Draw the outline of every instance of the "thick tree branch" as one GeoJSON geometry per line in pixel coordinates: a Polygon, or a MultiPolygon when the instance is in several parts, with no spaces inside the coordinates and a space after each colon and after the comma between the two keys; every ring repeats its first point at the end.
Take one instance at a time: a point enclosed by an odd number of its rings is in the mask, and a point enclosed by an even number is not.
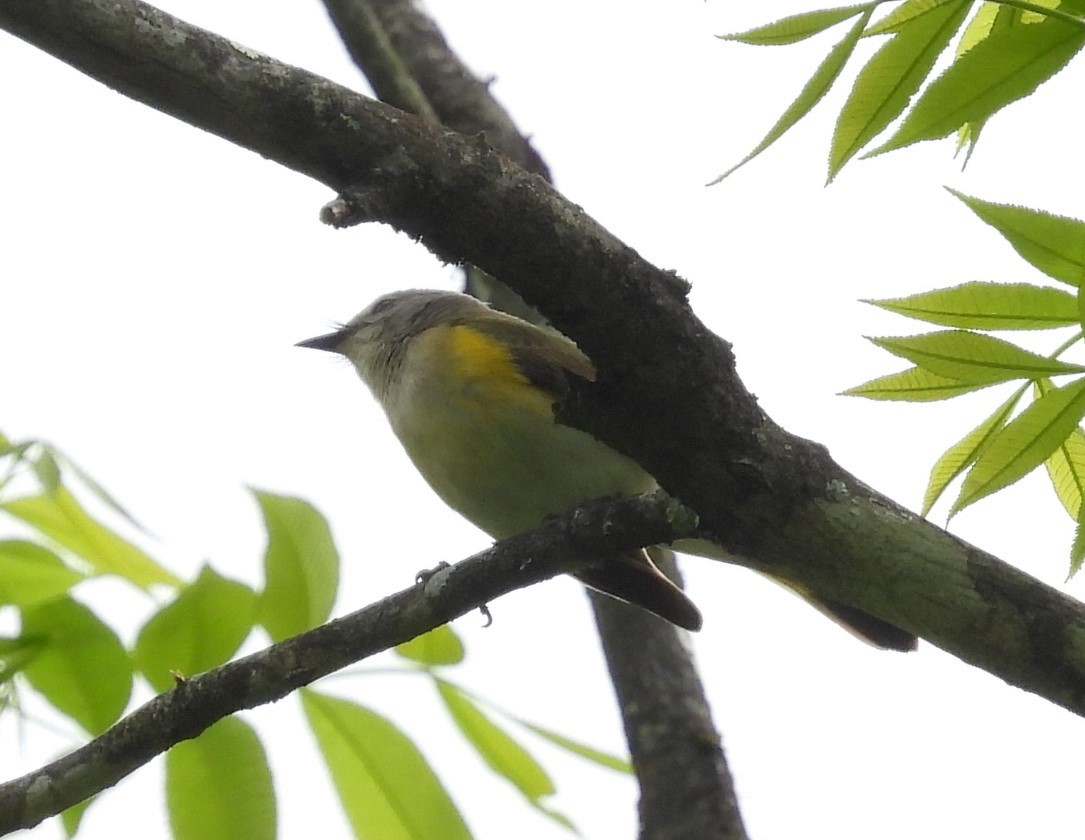
{"type": "Polygon", "coordinates": [[[696,518],[662,494],[642,497],[598,500],[548,521],[537,530],[500,542],[489,549],[434,574],[425,581],[342,618],[185,681],[136,710],[87,745],[41,769],[0,786],[0,834],[28,828],[109,787],[178,742],[194,738],[218,720],[240,710],[272,702],[321,677],[415,637],[515,590],[589,565],[614,552],[673,539],[691,532],[696,518]]]}
{"type": "Polygon", "coordinates": [[[133,97],[261,153],[351,195],[367,216],[406,231],[444,258],[470,261],[500,278],[538,307],[597,363],[600,379],[567,405],[566,418],[640,461],[667,490],[696,510],[737,562],[792,579],[822,596],[872,612],[1009,681],[1079,713],[1085,713],[1085,610],[1080,604],[926,522],[876,493],[835,464],[823,448],[784,432],[764,415],[737,377],[730,349],[691,314],[682,281],[650,265],[545,184],[476,140],[431,129],[420,121],[300,70],[278,64],[131,0],[112,0],[102,9],[89,0],[6,0],[0,7],[0,25],[133,97]]]}

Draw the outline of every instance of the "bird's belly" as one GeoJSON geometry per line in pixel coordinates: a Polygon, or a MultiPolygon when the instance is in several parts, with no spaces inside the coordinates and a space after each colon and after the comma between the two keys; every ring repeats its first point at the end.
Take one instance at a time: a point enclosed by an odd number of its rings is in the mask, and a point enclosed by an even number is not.
{"type": "Polygon", "coordinates": [[[451,507],[495,538],[510,536],[537,526],[549,515],[560,513],[582,502],[605,495],[638,493],[653,489],[656,483],[638,465],[581,431],[555,423],[549,399],[539,392],[536,399],[513,402],[508,393],[486,394],[464,392],[432,399],[415,399],[410,411],[402,412],[395,430],[412,460],[434,490],[451,507]]]}

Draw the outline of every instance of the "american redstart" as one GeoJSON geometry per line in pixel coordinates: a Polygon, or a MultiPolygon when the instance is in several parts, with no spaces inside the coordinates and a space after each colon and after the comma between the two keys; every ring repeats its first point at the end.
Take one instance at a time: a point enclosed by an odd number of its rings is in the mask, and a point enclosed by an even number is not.
{"type": "MultiPolygon", "coordinates": [[[[642,493],[656,489],[656,481],[635,462],[582,431],[556,422],[553,407],[567,392],[570,377],[594,381],[595,367],[573,342],[555,332],[492,309],[468,295],[440,291],[410,290],[384,295],[337,331],[300,342],[300,346],[335,352],[347,357],[384,409],[392,427],[416,467],[443,501],[497,540],[537,527],[544,519],[592,499],[609,495],[642,493]]],[[[647,610],[685,629],[698,630],[702,623],[700,612],[690,599],[655,566],[646,550],[611,558],[575,575],[590,587],[647,610]]],[[[807,600],[865,640],[890,650],[914,649],[916,639],[901,629],[850,606],[823,602],[800,591],[807,600]]]]}

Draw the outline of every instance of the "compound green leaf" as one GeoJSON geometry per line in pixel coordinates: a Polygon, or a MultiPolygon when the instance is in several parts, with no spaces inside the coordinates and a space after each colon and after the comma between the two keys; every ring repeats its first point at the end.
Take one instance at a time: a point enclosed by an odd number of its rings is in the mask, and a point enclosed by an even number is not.
{"type": "Polygon", "coordinates": [[[328,767],[357,840],[470,840],[470,834],[460,814],[431,768],[412,741],[385,718],[356,704],[303,689],[301,693],[305,713],[328,767]]]}
{"type": "Polygon", "coordinates": [[[907,20],[867,63],[858,76],[836,122],[829,160],[829,178],[830,182],[845,164],[902,112],[928,75],[937,59],[961,25],[971,5],[971,0],[944,0],[932,4],[930,9],[907,20]]]}
{"type": "Polygon", "coordinates": [[[1016,206],[991,203],[955,191],[949,190],[984,221],[996,228],[1022,258],[1050,277],[1075,287],[1080,286],[1085,278],[1085,221],[1016,206]]]}
{"type": "Polygon", "coordinates": [[[757,156],[770,146],[801,119],[823,98],[837,78],[853,52],[873,11],[874,6],[867,6],[857,21],[842,40],[832,48],[800,93],[762,140],[745,158],[715,179],[712,183],[718,183],[757,156]]]}
{"type": "Polygon", "coordinates": [[[866,301],[881,308],[912,318],[944,326],[978,330],[1022,330],[1055,328],[1078,323],[1078,306],[1074,295],[1063,290],[1024,283],[1005,284],[986,282],[968,282],[960,285],[900,298],[866,301]]]}
{"type": "Polygon", "coordinates": [[[64,594],[74,585],[87,576],[66,566],[58,555],[43,546],[26,540],[0,540],[0,604],[12,604],[23,607],[54,599],[64,594]]]}
{"type": "Polygon", "coordinates": [[[85,606],[66,596],[22,610],[22,634],[29,639],[38,639],[41,643],[35,656],[23,666],[22,672],[34,688],[62,712],[72,718],[91,734],[98,734],[118,719],[128,702],[132,684],[132,666],[126,651],[115,633],[85,606]]]}
{"type": "Polygon", "coordinates": [[[258,600],[258,618],[274,640],[279,641],[319,625],[328,619],[337,594],[339,559],[329,527],[323,516],[310,504],[300,499],[254,490],[254,494],[261,508],[268,533],[268,543],[265,555],[266,585],[258,600]]]}
{"type": "Polygon", "coordinates": [[[998,433],[1006,424],[1027,386],[1023,386],[1001,405],[991,415],[952,446],[938,459],[932,468],[923,501],[921,515],[926,516],[951,482],[976,461],[994,435],[998,433]]]}
{"type": "MultiPolygon", "coordinates": [[[[1057,496],[1072,519],[1078,519],[1085,493],[1085,433],[1077,426],[1045,461],[1049,477],[1057,496]]],[[[1049,380],[1039,380],[1035,385],[1037,396],[1042,396],[1055,388],[1049,380]]]]}
{"type": "Polygon", "coordinates": [[[116,574],[145,589],[154,584],[181,586],[181,580],[162,567],[143,551],[91,517],[68,490],[61,486],[55,492],[20,498],[1,504],[0,508],[25,522],[45,536],[71,551],[91,565],[95,572],[103,574],[116,574]]]}
{"type": "Polygon", "coordinates": [[[1085,413],[1085,377],[1060,388],[1050,390],[1034,402],[990,440],[965,478],[960,494],[952,509],[954,513],[986,496],[1015,482],[1043,463],[1072,433],[1085,413]]]}
{"type": "Polygon", "coordinates": [[[994,383],[971,384],[936,374],[923,368],[914,367],[903,371],[874,379],[844,391],[842,395],[863,397],[868,399],[919,402],[948,399],[988,387],[994,383]]]}
{"type": "Polygon", "coordinates": [[[546,806],[543,800],[555,793],[553,782],[542,766],[518,743],[483,712],[466,693],[449,683],[436,678],[435,683],[442,700],[461,732],[475,748],[490,768],[513,784],[531,805],[568,828],[573,829],[572,823],[564,816],[546,806]]]}
{"type": "Polygon", "coordinates": [[[176,744],[166,755],[166,797],[173,837],[177,840],[275,840],[277,826],[276,799],[266,754],[258,736],[247,723],[235,717],[228,717],[219,721],[196,738],[176,744]]]}
{"type": "Polygon", "coordinates": [[[225,663],[237,650],[248,635],[254,623],[256,599],[255,593],[243,584],[224,578],[206,565],[195,582],[181,590],[176,599],[150,618],[140,632],[133,653],[136,665],[156,690],[162,692],[172,687],[175,673],[188,677],[225,663]]]}
{"type": "Polygon", "coordinates": [[[755,45],[781,45],[799,42],[819,33],[866,10],[869,4],[859,5],[814,11],[787,17],[769,24],[739,33],[717,36],[723,40],[740,42],[755,45]]]}
{"type": "Polygon", "coordinates": [[[925,90],[894,135],[872,154],[877,154],[925,140],[946,136],[968,122],[984,120],[1008,104],[1034,92],[1038,86],[1059,71],[1085,45],[1085,29],[1056,19],[1048,19],[1034,24],[1009,27],[995,31],[960,57],[925,90]]]}
{"type": "Polygon", "coordinates": [[[463,661],[465,653],[463,643],[449,625],[442,625],[407,642],[396,646],[394,650],[400,656],[428,666],[457,664],[463,661]]]}
{"type": "Polygon", "coordinates": [[[1043,376],[1085,372],[1085,367],[1033,353],[1009,342],[988,335],[962,330],[948,330],[913,336],[870,339],[874,344],[939,375],[971,384],[1002,382],[1020,378],[1033,379],[1043,376]]]}

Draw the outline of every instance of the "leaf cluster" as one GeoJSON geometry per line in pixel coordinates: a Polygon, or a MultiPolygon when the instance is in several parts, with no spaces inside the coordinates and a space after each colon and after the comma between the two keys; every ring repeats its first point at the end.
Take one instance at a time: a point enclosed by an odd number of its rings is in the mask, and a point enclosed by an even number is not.
{"type": "Polygon", "coordinates": [[[868,301],[892,312],[949,329],[912,336],[873,338],[872,342],[914,366],[851,388],[846,394],[884,400],[925,401],[949,399],[1011,381],[1021,383],[990,415],[945,451],[933,467],[923,502],[923,514],[928,513],[954,479],[963,476],[959,493],[951,508],[951,514],[1013,483],[1043,465],[1062,505],[1079,526],[1071,553],[1071,575],[1080,568],[1085,552],[1082,499],[1085,492],[1085,435],[1080,426],[1085,411],[1085,366],[1062,359],[1068,352],[1081,346],[1085,319],[1082,287],[1085,282],[1085,222],[1039,211],[991,203],[954,192],[983,221],[993,226],[1028,263],[1069,289],[1026,283],[971,282],[897,299],[868,301]],[[1046,356],[1034,353],[991,332],[1070,329],[1071,335],[1046,356]],[[1060,386],[1053,382],[1059,377],[1067,378],[1060,386]]]}
{"type": "Polygon", "coordinates": [[[829,155],[828,176],[830,182],[852,158],[867,148],[865,158],[956,133],[959,147],[966,147],[970,155],[988,119],[1007,105],[1029,95],[1058,72],[1085,46],[1085,2],[1081,0],[1005,0],[978,3],[973,0],[905,0],[875,22],[874,15],[886,0],[873,0],[867,3],[798,14],[744,32],[721,36],[725,40],[757,45],[795,44],[846,21],[855,20],[843,38],[831,48],[799,93],[762,140],[743,159],[715,179],[721,181],[772,145],[815,107],[834,85],[864,38],[886,39],[861,69],[837,118],[829,155]],[[947,68],[931,80],[936,65],[957,41],[947,68]],[[892,135],[872,150],[874,140],[903,115],[892,135]]]}
{"type": "MultiPolygon", "coordinates": [[[[328,621],[337,596],[339,557],[327,522],[313,506],[300,499],[254,490],[267,533],[263,587],[258,590],[225,577],[207,565],[188,583],[168,571],[130,538],[106,524],[77,498],[85,494],[135,537],[143,529],[96,481],[57,449],[39,441],[12,442],[0,434],[0,509],[19,522],[26,535],[0,540],[0,609],[17,612],[19,632],[0,641],[0,711],[19,712],[26,692],[34,693],[92,737],[116,723],[131,702],[139,679],[158,692],[167,692],[191,676],[230,661],[257,630],[277,642],[328,621]],[[109,574],[164,602],[140,628],[133,645],[127,646],[95,607],[75,597],[82,581],[109,574]]],[[[309,689],[301,691],[302,709],[357,838],[470,838],[470,831],[446,788],[413,740],[383,715],[360,704],[309,689]]],[[[276,837],[276,795],[261,737],[251,723],[234,716],[221,721],[196,738],[177,745],[166,754],[166,797],[173,836],[183,839],[276,837]]],[[[628,763],[502,711],[451,681],[448,671],[466,658],[464,645],[446,625],[396,648],[397,669],[426,676],[455,726],[496,775],[510,783],[532,807],[575,832],[573,822],[548,804],[557,787],[545,769],[499,719],[600,766],[629,773],[628,763]]],[[[76,834],[89,800],[61,815],[69,837],[76,834]]]]}

